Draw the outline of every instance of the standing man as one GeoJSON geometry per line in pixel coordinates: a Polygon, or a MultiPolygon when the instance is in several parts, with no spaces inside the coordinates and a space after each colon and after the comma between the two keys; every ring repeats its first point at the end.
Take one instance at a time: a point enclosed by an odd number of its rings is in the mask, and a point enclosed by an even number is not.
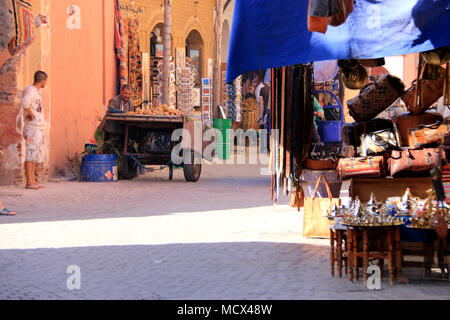
{"type": "Polygon", "coordinates": [[[128,112],[135,111],[134,105],[133,104],[131,100],[132,93],[132,89],[130,85],[126,84],[122,86],[120,94],[109,101],[108,107],[108,111],[109,113],[128,112]]]}
{"type": "Polygon", "coordinates": [[[48,76],[44,71],[37,71],[34,76],[34,84],[26,87],[23,92],[22,101],[22,105],[24,112],[25,123],[23,133],[26,144],[26,151],[25,168],[27,184],[26,185],[26,189],[38,190],[44,187],[35,180],[36,168],[37,164],[42,163],[43,159],[42,152],[42,148],[44,136],[45,120],[42,105],[42,100],[40,90],[46,87],[48,76]]]}

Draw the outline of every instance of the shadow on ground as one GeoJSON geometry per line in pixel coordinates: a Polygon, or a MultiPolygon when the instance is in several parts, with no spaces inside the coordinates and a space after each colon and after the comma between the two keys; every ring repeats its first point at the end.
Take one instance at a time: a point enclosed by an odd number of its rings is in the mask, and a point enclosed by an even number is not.
{"type": "Polygon", "coordinates": [[[389,286],[386,280],[382,280],[382,289],[376,291],[368,290],[361,281],[351,283],[345,278],[331,278],[329,274],[328,249],[324,247],[302,244],[260,242],[262,243],[214,243],[84,247],[64,248],[60,249],[10,250],[0,250],[0,299],[171,299],[175,300],[200,299],[267,299],[272,300],[285,299],[289,300],[312,299],[450,299],[449,282],[426,282],[419,286],[414,284],[389,286]],[[65,273],[69,265],[78,265],[81,271],[81,290],[67,290],[67,280],[71,275],[65,273]]]}

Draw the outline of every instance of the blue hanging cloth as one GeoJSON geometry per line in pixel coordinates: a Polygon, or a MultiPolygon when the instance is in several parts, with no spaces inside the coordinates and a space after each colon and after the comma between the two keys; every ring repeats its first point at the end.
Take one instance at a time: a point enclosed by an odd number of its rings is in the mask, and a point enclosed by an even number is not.
{"type": "Polygon", "coordinates": [[[336,27],[328,26],[326,34],[308,31],[307,24],[308,0],[271,0],[267,1],[253,0],[236,0],[230,43],[230,48],[227,71],[227,82],[231,82],[238,76],[246,72],[315,61],[356,58],[363,59],[377,58],[414,53],[450,45],[450,0],[355,0],[354,10],[348,17],[345,23],[336,27]]]}

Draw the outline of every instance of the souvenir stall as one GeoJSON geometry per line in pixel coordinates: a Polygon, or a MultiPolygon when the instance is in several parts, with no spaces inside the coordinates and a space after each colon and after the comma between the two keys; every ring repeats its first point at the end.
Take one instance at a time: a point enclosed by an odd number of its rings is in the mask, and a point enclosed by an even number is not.
{"type": "Polygon", "coordinates": [[[119,174],[122,179],[134,179],[138,174],[156,170],[145,166],[160,165],[160,170],[169,168],[169,179],[172,180],[174,168],[182,165],[185,181],[194,182],[199,180],[201,173],[201,163],[204,145],[198,146],[194,143],[194,139],[200,140],[206,127],[207,122],[191,117],[194,109],[194,96],[193,91],[196,74],[192,61],[184,56],[184,50],[177,50],[177,71],[175,67],[175,61],[171,60],[169,67],[169,100],[167,105],[161,104],[163,51],[162,40],[162,25],[158,24],[154,29],[150,41],[150,55],[141,52],[138,31],[139,19],[135,16],[128,15],[128,10],[133,10],[126,7],[126,15],[122,15],[118,0],[116,0],[116,27],[115,40],[118,65],[118,83],[121,87],[126,84],[130,85],[133,93],[134,111],[123,112],[119,110],[106,114],[99,128],[106,132],[107,139],[113,144],[120,156],[119,174]],[[172,158],[172,151],[178,143],[171,138],[176,129],[183,129],[182,145],[178,153],[178,159],[172,158]],[[143,75],[147,75],[146,80],[148,86],[143,86],[143,75]],[[144,55],[146,63],[143,73],[142,59],[144,55]],[[150,99],[143,99],[147,95],[150,99]]]}
{"type": "MultiPolygon", "coordinates": [[[[352,281],[361,274],[366,283],[369,264],[376,260],[383,274],[386,261],[390,285],[396,280],[405,281],[402,270],[411,264],[406,263],[409,253],[420,254],[424,260],[419,264],[429,274],[434,261],[433,255],[436,250],[441,275],[448,278],[448,232],[450,217],[446,197],[448,145],[450,136],[448,120],[438,113],[427,109],[442,96],[445,105],[449,105],[450,89],[450,36],[438,31],[450,27],[450,17],[444,2],[404,1],[397,0],[375,4],[367,0],[326,2],[336,6],[321,5],[321,1],[305,0],[300,2],[292,1],[250,11],[251,1],[237,1],[232,33],[228,66],[228,81],[251,68],[256,70],[272,66],[272,93],[271,128],[279,131],[278,140],[272,134],[270,167],[272,172],[271,187],[273,200],[277,201],[282,192],[291,195],[291,206],[304,210],[304,236],[330,238],[330,259],[332,276],[337,264],[340,277],[343,269],[352,281]],[[315,97],[314,77],[320,76],[314,66],[317,61],[335,60],[339,68],[339,80],[347,89],[360,90],[359,94],[342,106],[342,98],[332,90],[328,90],[335,103],[324,103],[315,97]],[[369,77],[368,69],[384,66],[384,57],[420,52],[416,81],[408,85],[396,76],[387,74],[378,79],[369,77]],[[404,103],[408,112],[395,116],[387,109],[398,103],[404,103]],[[347,109],[354,122],[343,122],[343,114],[347,109]],[[251,20],[254,27],[241,34],[247,20],[251,20]],[[270,48],[276,43],[281,54],[275,55],[270,48]],[[282,20],[284,28],[274,28],[282,20]],[[304,17],[304,23],[299,23],[298,16],[304,17]]],[[[325,88],[319,88],[318,93],[325,93],[325,88]]]]}

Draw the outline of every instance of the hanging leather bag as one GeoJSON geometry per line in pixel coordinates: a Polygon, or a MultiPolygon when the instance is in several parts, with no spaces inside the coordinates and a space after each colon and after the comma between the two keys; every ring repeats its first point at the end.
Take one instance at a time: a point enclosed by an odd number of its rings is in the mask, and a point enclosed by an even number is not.
{"type": "Polygon", "coordinates": [[[311,15],[311,2],[315,1],[313,0],[309,0],[308,6],[307,25],[309,31],[312,32],[319,32],[325,34],[327,30],[328,26],[328,17],[315,16],[311,15]]]}
{"type": "Polygon", "coordinates": [[[332,15],[329,19],[329,20],[328,24],[334,26],[338,26],[344,23],[349,15],[353,12],[353,0],[339,0],[337,1],[336,1],[339,7],[339,8],[336,14],[332,15]]]}
{"type": "MultiPolygon", "coordinates": [[[[411,86],[402,97],[403,102],[404,102],[411,114],[422,114],[435,102],[443,95],[443,92],[445,79],[446,78],[442,77],[435,80],[419,80],[420,91],[418,91],[417,84],[417,79],[413,81],[411,86]],[[416,97],[417,94],[420,94],[420,97],[416,97]]],[[[445,69],[440,67],[442,74],[445,74],[445,69]]]]}
{"type": "Polygon", "coordinates": [[[376,82],[371,82],[360,90],[360,95],[348,101],[347,104],[351,116],[357,121],[366,121],[374,118],[394,103],[404,92],[404,84],[399,78],[389,75],[385,75],[376,82]]]}
{"type": "Polygon", "coordinates": [[[395,150],[391,152],[391,157],[388,161],[388,166],[391,177],[400,172],[406,171],[411,172],[422,172],[430,170],[439,163],[440,159],[440,155],[441,151],[440,148],[426,148],[422,149],[410,149],[399,151],[395,150]]]}

